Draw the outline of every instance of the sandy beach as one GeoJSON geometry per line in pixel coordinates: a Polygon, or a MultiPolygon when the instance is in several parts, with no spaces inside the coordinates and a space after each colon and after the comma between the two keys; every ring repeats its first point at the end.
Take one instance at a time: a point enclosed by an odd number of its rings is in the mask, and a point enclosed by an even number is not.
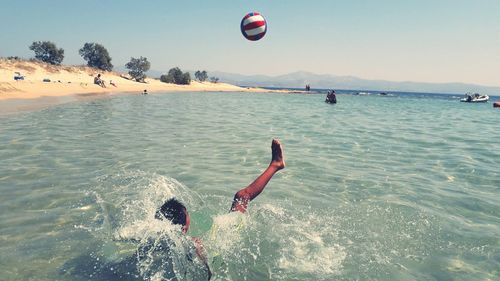
{"type": "Polygon", "coordinates": [[[89,94],[97,94],[131,93],[135,92],[140,93],[146,89],[149,93],[179,91],[213,91],[213,92],[224,91],[269,92],[269,90],[257,88],[245,88],[225,83],[199,82],[193,80],[190,85],[179,85],[162,82],[156,79],[146,78],[146,83],[140,83],[129,79],[128,74],[124,73],[102,71],[92,68],[84,66],[57,66],[35,61],[14,60],[0,59],[0,100],[3,101],[9,99],[35,99],[47,97],[65,97],[74,95],[89,94]],[[99,73],[106,84],[106,88],[93,84],[93,79],[99,73]],[[24,80],[14,80],[15,75],[24,76],[24,80]],[[117,86],[112,86],[110,82],[112,82],[117,86]]]}

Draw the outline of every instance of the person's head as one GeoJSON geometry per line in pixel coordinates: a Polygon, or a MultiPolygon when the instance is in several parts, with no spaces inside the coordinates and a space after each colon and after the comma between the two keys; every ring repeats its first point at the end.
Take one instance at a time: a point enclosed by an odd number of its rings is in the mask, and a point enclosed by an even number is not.
{"type": "Polygon", "coordinates": [[[100,78],[101,74],[98,74],[97,77],[100,78]]]}
{"type": "Polygon", "coordinates": [[[182,225],[182,232],[185,233],[188,231],[190,223],[190,219],[189,215],[185,206],[175,198],[171,198],[164,203],[156,213],[155,216],[156,219],[161,219],[165,218],[175,225],[182,225]]]}

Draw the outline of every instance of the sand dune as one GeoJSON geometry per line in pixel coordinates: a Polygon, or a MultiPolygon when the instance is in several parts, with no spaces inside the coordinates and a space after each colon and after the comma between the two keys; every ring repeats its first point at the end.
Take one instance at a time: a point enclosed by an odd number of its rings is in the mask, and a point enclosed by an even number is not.
{"type": "Polygon", "coordinates": [[[32,61],[0,59],[0,100],[11,99],[31,99],[43,97],[56,97],[88,93],[102,94],[109,93],[127,93],[134,92],[141,93],[145,88],[150,93],[176,91],[240,91],[267,92],[268,90],[256,88],[244,88],[233,85],[222,83],[200,82],[192,81],[190,85],[179,85],[164,83],[155,79],[147,78],[145,83],[141,83],[128,79],[128,74],[102,71],[92,68],[84,66],[56,66],[40,62],[32,61]],[[100,73],[107,86],[106,89],[92,83],[94,77],[100,73]],[[15,81],[14,76],[18,73],[24,76],[24,80],[15,81]],[[117,87],[110,85],[111,80],[117,87]],[[47,79],[51,82],[42,82],[47,79]]]}

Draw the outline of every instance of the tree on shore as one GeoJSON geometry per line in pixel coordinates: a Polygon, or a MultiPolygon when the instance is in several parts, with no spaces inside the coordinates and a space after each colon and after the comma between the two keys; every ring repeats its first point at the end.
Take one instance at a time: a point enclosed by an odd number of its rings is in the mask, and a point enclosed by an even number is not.
{"type": "Polygon", "coordinates": [[[160,80],[161,81],[166,83],[170,83],[183,85],[187,85],[191,83],[191,77],[188,71],[184,73],[177,67],[176,67],[169,70],[168,74],[165,74],[161,75],[160,80]]]}
{"type": "Polygon", "coordinates": [[[196,71],[195,74],[195,78],[201,82],[203,82],[207,80],[208,79],[208,75],[206,71],[204,70],[202,71],[196,71]]]}
{"type": "Polygon", "coordinates": [[[35,52],[35,59],[48,63],[55,65],[60,65],[64,58],[64,51],[62,48],[58,49],[54,43],[49,41],[34,41],[29,47],[29,49],[35,52]]]}
{"type": "Polygon", "coordinates": [[[129,75],[138,82],[143,82],[146,77],[145,72],[147,72],[150,68],[150,62],[146,59],[148,58],[140,56],[142,57],[138,58],[131,58],[130,62],[128,62],[125,66],[129,71],[129,75]]]}
{"type": "Polygon", "coordinates": [[[219,79],[218,77],[210,77],[211,82],[214,83],[218,83],[219,79]]]}
{"type": "Polygon", "coordinates": [[[100,69],[102,70],[111,71],[113,67],[111,63],[111,58],[106,48],[98,43],[85,43],[83,47],[79,51],[79,53],[87,63],[88,66],[100,69]]]}

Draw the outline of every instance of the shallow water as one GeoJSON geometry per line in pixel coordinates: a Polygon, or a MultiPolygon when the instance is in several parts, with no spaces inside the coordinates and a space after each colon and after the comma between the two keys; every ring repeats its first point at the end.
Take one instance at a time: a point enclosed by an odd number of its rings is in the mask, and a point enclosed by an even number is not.
{"type": "MultiPolygon", "coordinates": [[[[143,96],[128,95],[52,106],[43,110],[0,117],[0,249],[0,280],[139,280],[146,276],[143,269],[158,270],[154,265],[136,260],[136,249],[165,228],[170,239],[182,242],[167,225],[152,218],[156,209],[165,199],[176,196],[186,204],[193,218],[189,235],[201,237],[207,249],[215,280],[494,280],[500,278],[500,145],[498,123],[500,111],[487,104],[463,104],[455,99],[411,96],[338,95],[338,105],[324,104],[324,95],[234,93],[175,93],[143,96]],[[247,215],[227,214],[234,193],[251,182],[269,163],[272,137],[280,138],[284,146],[287,168],[276,175],[263,193],[251,204],[247,215]]],[[[177,271],[196,266],[180,262],[177,271]]],[[[196,273],[184,273],[184,278],[198,278],[196,273]]]]}

